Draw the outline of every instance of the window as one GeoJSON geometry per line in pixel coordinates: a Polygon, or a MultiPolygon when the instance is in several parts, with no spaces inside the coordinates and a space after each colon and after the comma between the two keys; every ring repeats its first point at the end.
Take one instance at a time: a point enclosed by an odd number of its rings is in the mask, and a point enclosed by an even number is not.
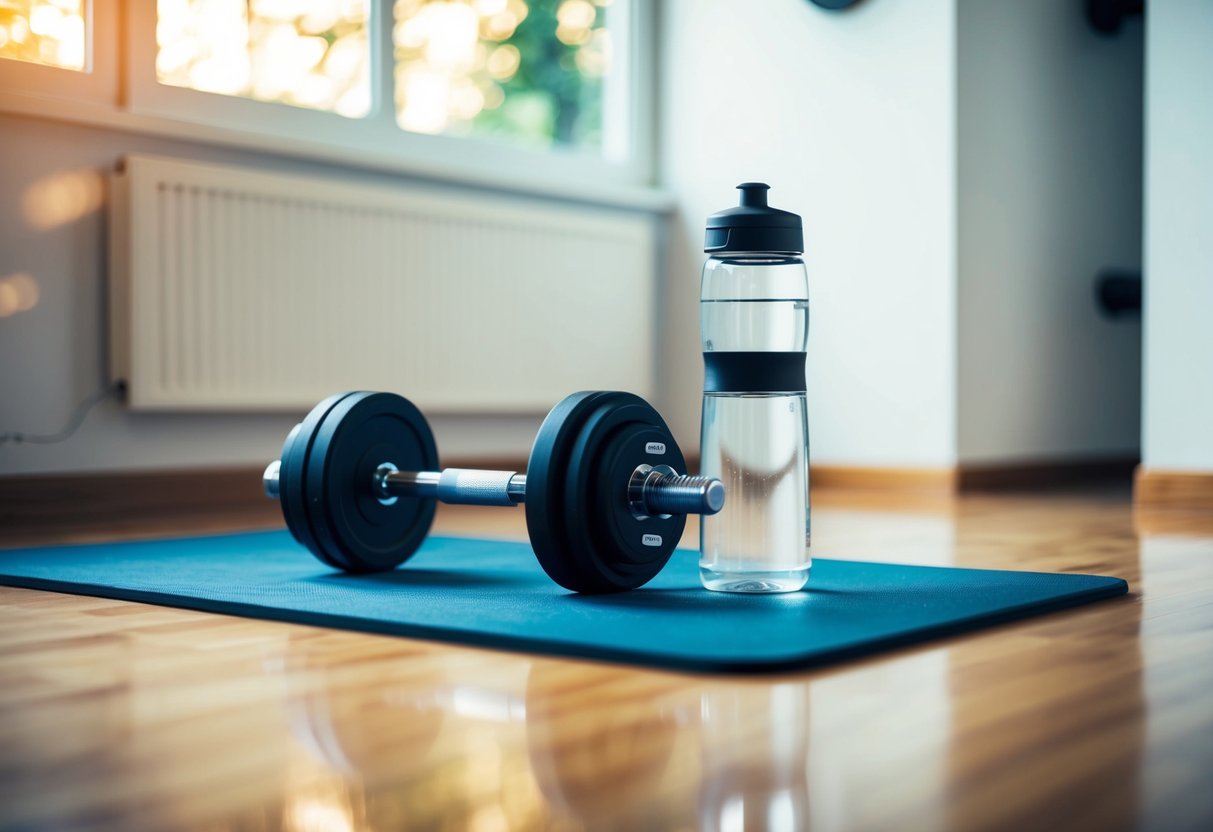
{"type": "Polygon", "coordinates": [[[407,0],[395,4],[394,67],[396,119],[401,128],[421,133],[486,136],[542,148],[554,145],[598,149],[602,148],[603,86],[610,67],[612,30],[605,26],[610,12],[606,0],[475,0],[471,2],[428,2],[424,0],[407,0]]]}
{"type": "Polygon", "coordinates": [[[644,185],[649,177],[648,111],[651,85],[637,83],[646,74],[651,27],[641,25],[640,14],[652,15],[652,6],[640,0],[111,0],[0,0],[0,107],[139,130],[507,187],[588,194],[644,185]],[[53,105],[60,98],[91,100],[95,107],[53,105]],[[119,53],[125,56],[121,101],[116,68],[119,53]]]}
{"type": "Polygon", "coordinates": [[[37,96],[45,100],[66,99],[100,100],[111,104],[116,100],[117,78],[117,58],[116,3],[99,0],[0,0],[0,95],[37,96]]]}
{"type": "Polygon", "coordinates": [[[0,5],[0,57],[78,71],[86,68],[86,33],[84,0],[56,0],[52,2],[35,0],[4,0],[0,5]]]}
{"type": "Polygon", "coordinates": [[[333,112],[352,119],[367,116],[371,107],[370,50],[368,36],[370,0],[345,0],[304,3],[275,0],[158,0],[156,30],[156,74],[158,83],[218,94],[238,96],[333,112]]]}

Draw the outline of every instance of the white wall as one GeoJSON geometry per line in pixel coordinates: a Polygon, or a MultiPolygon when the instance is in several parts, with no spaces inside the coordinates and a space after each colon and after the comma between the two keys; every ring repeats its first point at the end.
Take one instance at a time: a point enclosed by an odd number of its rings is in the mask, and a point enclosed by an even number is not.
{"type": "Polygon", "coordinates": [[[829,13],[803,0],[672,0],[663,5],[659,123],[662,181],[679,199],[679,214],[673,225],[666,301],[665,410],[684,445],[696,448],[702,377],[697,310],[704,218],[736,202],[735,184],[749,179],[769,182],[771,205],[804,215],[811,311],[808,376],[813,464],[944,467],[955,462],[954,305],[955,270],[954,213],[954,0],[869,0],[844,13],[829,13]]]}
{"type": "MultiPolygon", "coordinates": [[[[945,468],[956,463],[1126,453],[1136,448],[1137,327],[1097,318],[1090,281],[1100,267],[1137,265],[1140,131],[1133,128],[1133,106],[1140,108],[1140,22],[1110,40],[1095,36],[1081,19],[1081,4],[1034,0],[868,0],[843,13],[826,12],[803,0],[669,0],[662,5],[658,114],[661,184],[678,196],[663,289],[662,408],[686,449],[697,447],[702,373],[697,307],[703,219],[735,201],[737,182],[758,179],[770,182],[772,204],[804,215],[812,308],[808,377],[814,464],[945,468]]],[[[1213,284],[1209,268],[1213,217],[1213,108],[1204,78],[1212,77],[1208,2],[1170,2],[1151,5],[1148,195],[1146,462],[1151,467],[1213,469],[1213,284]]],[[[33,229],[19,206],[26,187],[52,172],[83,167],[108,172],[123,153],[142,152],[307,171],[323,165],[0,114],[0,278],[21,271],[36,278],[42,295],[36,308],[0,320],[0,430],[53,431],[104,379],[105,216],[99,211],[50,230],[33,229]]],[[[273,455],[297,414],[253,416],[133,415],[111,400],[98,408],[75,438],[58,446],[0,446],[0,473],[253,463],[273,455]]],[[[534,419],[436,418],[436,431],[445,456],[523,454],[539,421],[534,419]]],[[[342,170],[353,181],[384,178],[342,170]]]]}
{"type": "Polygon", "coordinates": [[[1147,3],[1146,88],[1145,348],[1143,465],[1144,469],[1213,472],[1213,4],[1205,0],[1171,0],[1147,3]]]}
{"type": "Polygon", "coordinates": [[[1141,267],[1142,165],[1142,19],[1129,19],[1116,37],[1100,36],[1086,23],[1082,3],[1051,0],[964,0],[957,5],[958,147],[958,452],[961,463],[1135,455],[1140,441],[1141,326],[1137,321],[1108,321],[1097,312],[1092,289],[1094,275],[1103,267],[1141,267]]]}
{"type": "MultiPolygon", "coordinates": [[[[23,207],[24,195],[33,184],[59,172],[86,168],[107,175],[124,153],[141,152],[291,171],[317,170],[317,165],[268,156],[0,114],[0,280],[20,272],[36,280],[39,298],[35,307],[0,319],[0,432],[49,433],[60,429],[78,403],[105,383],[106,319],[104,281],[107,268],[106,218],[103,204],[75,221],[45,229],[36,228],[23,207]]],[[[254,416],[133,414],[112,398],[99,405],[72,439],[55,445],[0,444],[0,475],[15,473],[240,465],[262,463],[276,456],[287,431],[302,414],[271,414],[254,416]]],[[[431,420],[444,458],[525,456],[541,418],[442,417],[431,420]]],[[[347,181],[383,181],[389,177],[340,169],[347,181]]]]}

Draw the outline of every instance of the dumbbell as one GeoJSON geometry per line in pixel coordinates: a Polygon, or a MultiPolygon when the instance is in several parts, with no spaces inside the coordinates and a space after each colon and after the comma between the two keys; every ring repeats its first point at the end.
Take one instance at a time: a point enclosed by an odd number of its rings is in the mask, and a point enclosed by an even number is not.
{"type": "Polygon", "coordinates": [[[359,391],[336,394],[319,403],[287,436],[280,459],[267,466],[262,480],[268,496],[278,498],[290,533],[324,563],[352,573],[392,570],[410,557],[426,538],[438,503],[507,506],[524,503],[529,539],[541,566],[558,585],[582,593],[600,593],[633,589],[651,580],[669,560],[691,513],[714,514],[724,506],[724,484],[715,478],[683,476],[686,461],[663,419],[644,399],[626,392],[590,391],[569,395],[547,414],[536,436],[525,473],[463,469],[440,470],[433,432],[417,407],[397,394],[359,391]]]}

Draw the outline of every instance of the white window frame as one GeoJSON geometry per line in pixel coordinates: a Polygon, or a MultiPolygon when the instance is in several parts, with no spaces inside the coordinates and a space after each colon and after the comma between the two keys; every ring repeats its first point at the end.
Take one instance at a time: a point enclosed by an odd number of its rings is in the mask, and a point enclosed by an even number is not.
{"type": "Polygon", "coordinates": [[[653,91],[650,82],[655,64],[655,5],[647,0],[617,0],[607,9],[618,17],[610,25],[628,32],[615,56],[618,73],[604,92],[604,106],[622,110],[624,129],[612,132],[609,118],[601,154],[560,147],[539,151],[478,138],[411,133],[397,126],[392,86],[394,75],[392,0],[371,0],[372,110],[364,119],[351,119],[333,113],[161,84],[156,77],[155,0],[87,0],[90,14],[90,71],[84,72],[0,59],[0,111],[18,112],[250,149],[507,190],[572,197],[579,200],[646,208],[668,208],[669,198],[651,187],[654,171],[653,91]],[[605,158],[610,154],[625,156],[620,162],[605,158]]]}
{"type": "Polygon", "coordinates": [[[0,59],[0,89],[7,95],[20,95],[62,102],[66,106],[79,101],[117,104],[119,40],[118,9],[114,0],[85,0],[83,6],[86,22],[85,69],[77,70],[11,59],[0,59]]]}

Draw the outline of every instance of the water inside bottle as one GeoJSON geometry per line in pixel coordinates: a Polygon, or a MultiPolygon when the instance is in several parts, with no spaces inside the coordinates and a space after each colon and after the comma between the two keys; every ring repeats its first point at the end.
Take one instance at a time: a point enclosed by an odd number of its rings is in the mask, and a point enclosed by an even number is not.
{"type": "Polygon", "coordinates": [[[702,472],[723,480],[727,495],[726,510],[716,515],[701,517],[701,579],[707,588],[735,592],[774,592],[799,590],[810,576],[808,478],[805,438],[808,432],[805,395],[707,394],[704,400],[702,450],[702,472]]]}

